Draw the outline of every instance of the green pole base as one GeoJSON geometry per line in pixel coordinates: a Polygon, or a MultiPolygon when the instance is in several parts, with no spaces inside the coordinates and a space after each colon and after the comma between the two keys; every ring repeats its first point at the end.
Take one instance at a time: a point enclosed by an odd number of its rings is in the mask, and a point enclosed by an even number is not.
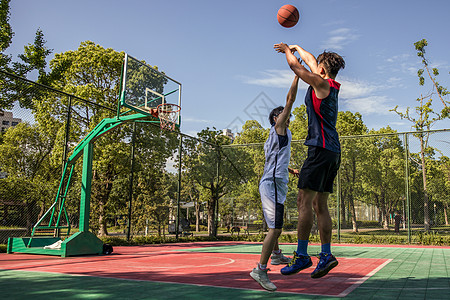
{"type": "Polygon", "coordinates": [[[62,239],[55,237],[33,237],[30,247],[26,247],[30,239],[29,237],[17,238],[9,238],[8,240],[7,253],[22,253],[35,254],[52,255],[64,257],[83,255],[97,255],[103,253],[103,242],[96,236],[90,232],[77,232],[65,240],[61,244],[61,248],[57,249],[45,249],[44,247],[52,244],[62,239]]]}

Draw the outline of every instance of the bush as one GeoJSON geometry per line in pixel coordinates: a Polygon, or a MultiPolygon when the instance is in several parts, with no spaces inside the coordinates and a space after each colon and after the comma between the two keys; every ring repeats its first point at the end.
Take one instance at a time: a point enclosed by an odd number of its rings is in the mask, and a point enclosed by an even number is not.
{"type": "MultiPolygon", "coordinates": [[[[232,241],[263,242],[265,237],[265,233],[245,235],[247,234],[236,235],[220,235],[215,238],[211,238],[208,236],[196,236],[182,237],[180,236],[178,240],[173,236],[160,237],[156,236],[139,236],[133,237],[129,242],[125,238],[109,236],[105,237],[100,237],[102,241],[113,246],[126,246],[152,244],[193,242],[214,241],[232,241]]],[[[341,234],[341,238],[339,242],[334,234],[331,242],[335,243],[372,244],[407,244],[407,236],[394,234],[388,231],[378,230],[374,233],[351,233],[341,234]]],[[[412,237],[411,244],[421,245],[450,246],[450,235],[446,234],[443,235],[433,231],[428,233],[420,232],[416,232],[412,237]]],[[[297,243],[297,234],[282,234],[280,237],[279,241],[283,243],[297,243]]],[[[311,234],[309,240],[311,243],[320,243],[320,236],[317,234],[311,234]]],[[[0,253],[6,253],[7,245],[0,243],[0,253]]]]}
{"type": "Polygon", "coordinates": [[[358,228],[382,228],[382,225],[377,221],[357,221],[357,224],[358,228]]]}
{"type": "Polygon", "coordinates": [[[284,222],[283,229],[283,230],[287,231],[291,231],[296,229],[297,225],[296,223],[290,222],[286,222],[285,224],[284,222]]]}

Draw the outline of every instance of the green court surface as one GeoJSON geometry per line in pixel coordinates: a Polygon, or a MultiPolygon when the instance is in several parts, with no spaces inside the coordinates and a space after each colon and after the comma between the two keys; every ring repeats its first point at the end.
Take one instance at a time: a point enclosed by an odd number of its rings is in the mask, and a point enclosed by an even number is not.
{"type": "MultiPolygon", "coordinates": [[[[359,299],[450,299],[450,247],[407,247],[338,245],[332,248],[334,256],[355,263],[354,268],[358,268],[357,262],[366,259],[386,259],[386,263],[368,276],[344,297],[331,297],[324,294],[314,295],[278,292],[272,293],[254,288],[254,284],[250,281],[249,288],[232,288],[211,286],[199,284],[188,284],[143,280],[134,280],[102,277],[94,274],[72,275],[53,272],[35,271],[27,260],[36,260],[36,255],[1,254],[0,275],[1,299],[162,299],[359,299]]],[[[187,248],[180,246],[169,253],[181,251],[198,255],[205,253],[227,253],[230,257],[242,255],[254,255],[255,265],[262,246],[252,243],[231,244],[218,242],[205,245],[194,243],[187,248]]],[[[238,282],[242,273],[246,277],[241,280],[248,280],[248,273],[254,265],[249,265],[247,269],[240,272],[220,273],[220,269],[210,268],[211,274],[221,273],[217,276],[235,277],[238,282]]],[[[118,247],[113,259],[120,260],[122,251],[124,257],[134,251],[134,247],[118,247]]],[[[35,268],[39,269],[56,261],[61,263],[68,261],[63,258],[54,258],[41,261],[35,268]]],[[[297,275],[281,277],[294,286],[303,278],[297,275]]],[[[280,246],[286,254],[293,252],[297,245],[285,244],[280,246]]],[[[311,245],[308,254],[314,255],[320,252],[320,246],[311,245]]],[[[150,245],[141,256],[151,256],[150,245]]],[[[114,268],[114,261],[110,261],[111,268],[114,268]]],[[[333,278],[333,270],[327,277],[333,278]]]]}

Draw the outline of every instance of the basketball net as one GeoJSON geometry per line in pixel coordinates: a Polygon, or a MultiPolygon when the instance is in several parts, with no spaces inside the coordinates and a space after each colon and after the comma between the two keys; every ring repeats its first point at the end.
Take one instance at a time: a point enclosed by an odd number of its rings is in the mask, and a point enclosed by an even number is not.
{"type": "Polygon", "coordinates": [[[164,103],[157,106],[158,117],[160,120],[160,125],[161,129],[169,130],[172,131],[175,129],[175,125],[178,120],[179,114],[181,107],[175,104],[165,103],[164,103]]]}

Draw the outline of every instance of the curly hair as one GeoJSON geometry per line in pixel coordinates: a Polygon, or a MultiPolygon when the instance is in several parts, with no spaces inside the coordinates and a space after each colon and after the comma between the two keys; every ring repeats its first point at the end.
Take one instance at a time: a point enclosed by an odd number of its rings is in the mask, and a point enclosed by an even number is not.
{"type": "Polygon", "coordinates": [[[325,51],[317,57],[317,62],[318,64],[322,63],[323,64],[326,71],[330,76],[336,77],[340,69],[344,69],[345,67],[345,62],[343,58],[341,56],[334,52],[329,52],[325,51]]]}

